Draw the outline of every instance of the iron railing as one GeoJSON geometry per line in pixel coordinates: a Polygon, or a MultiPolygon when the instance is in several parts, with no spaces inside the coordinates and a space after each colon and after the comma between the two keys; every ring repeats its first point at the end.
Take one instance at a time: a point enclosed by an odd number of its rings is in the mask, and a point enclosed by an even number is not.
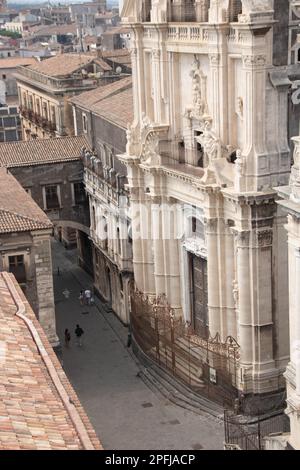
{"type": "Polygon", "coordinates": [[[133,337],[143,352],[149,356],[173,375],[184,382],[197,393],[205,396],[225,406],[232,407],[237,397],[237,382],[239,355],[239,346],[234,338],[228,337],[223,343],[219,335],[204,337],[197,336],[192,328],[183,321],[182,317],[177,317],[164,296],[152,299],[134,289],[131,296],[131,325],[133,337]]]}

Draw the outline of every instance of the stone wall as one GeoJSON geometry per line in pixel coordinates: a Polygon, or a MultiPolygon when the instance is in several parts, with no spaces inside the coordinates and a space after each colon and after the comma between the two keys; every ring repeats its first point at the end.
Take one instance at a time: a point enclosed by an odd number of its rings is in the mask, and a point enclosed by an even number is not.
{"type": "Polygon", "coordinates": [[[37,165],[11,168],[10,171],[24,188],[29,191],[34,200],[55,224],[59,225],[59,221],[66,221],[71,223],[64,228],[63,238],[66,246],[76,244],[76,234],[72,228],[72,223],[81,224],[88,229],[90,223],[89,214],[88,199],[83,203],[74,205],[72,183],[83,182],[83,165],[80,159],[76,161],[50,164],[46,165],[37,165]],[[43,194],[43,186],[56,184],[60,186],[61,204],[60,210],[45,210],[43,194]]]}
{"type": "Polygon", "coordinates": [[[56,335],[55,316],[55,309],[53,287],[51,250],[50,241],[52,232],[48,230],[43,231],[25,232],[2,235],[0,240],[2,255],[0,258],[0,271],[9,271],[9,256],[23,255],[26,275],[26,284],[22,286],[27,299],[45,331],[52,346],[58,346],[58,340],[56,335]]]}

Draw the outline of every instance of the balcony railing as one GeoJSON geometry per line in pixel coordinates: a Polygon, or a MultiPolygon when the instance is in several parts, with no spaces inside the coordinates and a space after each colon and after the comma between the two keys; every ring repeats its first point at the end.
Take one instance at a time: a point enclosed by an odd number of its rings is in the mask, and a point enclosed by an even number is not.
{"type": "Polygon", "coordinates": [[[207,24],[197,24],[195,23],[187,24],[186,23],[182,25],[176,24],[170,24],[168,28],[168,40],[172,42],[203,42],[207,43],[209,39],[209,31],[207,28],[207,24]]]}
{"type": "Polygon", "coordinates": [[[20,113],[22,117],[30,121],[37,126],[43,129],[51,132],[55,132],[56,130],[56,124],[50,121],[32,110],[32,109],[21,106],[20,109],[20,113]]]}
{"type": "Polygon", "coordinates": [[[86,87],[92,87],[97,85],[97,79],[93,78],[86,78],[86,79],[81,76],[68,78],[55,78],[33,70],[24,66],[20,66],[18,69],[18,73],[24,77],[50,87],[53,89],[81,88],[86,87]]]}

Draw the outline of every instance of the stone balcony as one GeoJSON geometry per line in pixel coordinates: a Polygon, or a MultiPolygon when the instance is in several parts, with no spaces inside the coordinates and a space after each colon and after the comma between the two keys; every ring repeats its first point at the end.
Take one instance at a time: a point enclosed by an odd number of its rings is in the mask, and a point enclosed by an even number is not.
{"type": "Polygon", "coordinates": [[[84,178],[84,182],[87,192],[96,197],[98,196],[101,200],[105,199],[108,202],[112,203],[117,206],[119,205],[119,199],[121,195],[120,191],[112,186],[108,182],[101,178],[90,170],[85,167],[84,178]]]}
{"type": "Polygon", "coordinates": [[[187,42],[185,41],[193,42],[209,42],[209,30],[207,27],[207,23],[200,24],[194,23],[189,24],[185,23],[183,24],[169,24],[168,29],[168,42],[187,42]]]}
{"type": "Polygon", "coordinates": [[[54,133],[57,129],[56,123],[53,122],[47,119],[39,114],[35,112],[31,109],[24,106],[20,106],[20,111],[21,117],[25,118],[31,122],[35,125],[50,133],[54,133]]]}

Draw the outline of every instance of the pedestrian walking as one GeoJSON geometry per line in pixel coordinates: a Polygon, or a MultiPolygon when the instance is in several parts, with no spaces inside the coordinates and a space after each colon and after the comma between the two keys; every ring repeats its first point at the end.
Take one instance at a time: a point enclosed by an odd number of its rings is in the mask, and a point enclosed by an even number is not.
{"type": "Polygon", "coordinates": [[[82,346],[82,336],[84,333],[83,329],[81,328],[79,324],[76,325],[75,333],[77,340],[77,344],[78,346],[82,346]]]}
{"type": "Polygon", "coordinates": [[[81,305],[84,305],[84,291],[82,290],[80,291],[79,300],[81,305]]]}
{"type": "Polygon", "coordinates": [[[71,337],[71,335],[68,329],[65,329],[65,345],[68,349],[70,343],[71,337]]]}
{"type": "Polygon", "coordinates": [[[91,304],[91,300],[92,294],[90,289],[86,289],[84,293],[86,301],[86,304],[89,305],[91,304]]]}

